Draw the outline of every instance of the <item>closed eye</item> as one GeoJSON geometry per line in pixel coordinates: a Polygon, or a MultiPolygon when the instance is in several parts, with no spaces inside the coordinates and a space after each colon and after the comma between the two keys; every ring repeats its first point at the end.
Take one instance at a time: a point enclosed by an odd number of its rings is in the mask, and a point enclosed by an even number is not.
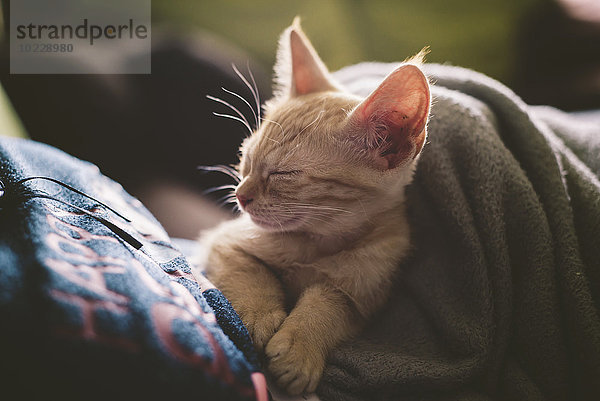
{"type": "Polygon", "coordinates": [[[302,171],[298,170],[288,170],[284,171],[273,171],[269,173],[269,177],[281,177],[281,178],[294,176],[300,173],[302,171]]]}

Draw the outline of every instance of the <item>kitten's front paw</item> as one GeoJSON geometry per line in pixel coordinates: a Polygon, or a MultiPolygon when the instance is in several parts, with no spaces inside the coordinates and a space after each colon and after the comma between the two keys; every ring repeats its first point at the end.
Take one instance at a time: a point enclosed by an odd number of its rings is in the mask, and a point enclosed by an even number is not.
{"type": "Polygon", "coordinates": [[[257,314],[248,322],[244,321],[256,348],[261,352],[277,331],[287,316],[284,310],[275,310],[270,312],[257,314]]]}
{"type": "Polygon", "coordinates": [[[316,350],[300,338],[294,330],[287,330],[283,329],[276,333],[267,345],[265,352],[269,362],[268,365],[269,370],[276,380],[277,384],[291,395],[297,395],[308,392],[314,392],[320,380],[324,367],[324,359],[321,353],[316,350]]]}

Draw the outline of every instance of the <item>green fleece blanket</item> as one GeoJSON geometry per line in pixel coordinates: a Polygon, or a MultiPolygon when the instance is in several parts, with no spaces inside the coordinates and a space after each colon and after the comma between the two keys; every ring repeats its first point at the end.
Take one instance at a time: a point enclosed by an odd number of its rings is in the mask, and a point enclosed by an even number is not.
{"type": "MultiPolygon", "coordinates": [[[[600,117],[577,118],[553,109],[527,106],[506,87],[478,73],[455,67],[426,65],[426,71],[435,84],[433,91],[434,100],[428,140],[411,186],[407,188],[409,217],[412,228],[412,253],[399,270],[392,297],[359,337],[341,346],[332,353],[317,393],[322,400],[600,400],[600,117]]],[[[367,94],[395,65],[363,64],[338,71],[334,76],[355,93],[367,94]]]]}

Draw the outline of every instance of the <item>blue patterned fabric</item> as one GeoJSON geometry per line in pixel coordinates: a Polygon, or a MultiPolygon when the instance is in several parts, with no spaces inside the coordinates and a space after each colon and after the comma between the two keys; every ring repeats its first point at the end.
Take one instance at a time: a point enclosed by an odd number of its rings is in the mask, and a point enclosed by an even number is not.
{"type": "Polygon", "coordinates": [[[195,399],[252,400],[266,391],[247,332],[228,302],[207,282],[199,285],[192,276],[189,264],[159,224],[140,202],[127,194],[120,185],[102,175],[97,167],[43,144],[15,138],[0,137],[0,180],[5,188],[0,193],[0,366],[2,394],[12,394],[20,399],[175,399],[186,396],[195,399]],[[109,206],[113,211],[74,191],[45,179],[20,180],[33,176],[44,176],[59,180],[109,206]],[[72,206],[48,198],[56,198],[72,206]]]}

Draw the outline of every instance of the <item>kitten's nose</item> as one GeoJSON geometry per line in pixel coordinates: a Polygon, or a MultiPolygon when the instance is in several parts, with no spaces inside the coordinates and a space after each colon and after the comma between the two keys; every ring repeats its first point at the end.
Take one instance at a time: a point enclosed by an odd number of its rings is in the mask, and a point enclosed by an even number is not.
{"type": "Polygon", "coordinates": [[[245,207],[253,201],[253,198],[238,194],[236,194],[236,196],[238,200],[242,207],[245,207]]]}

